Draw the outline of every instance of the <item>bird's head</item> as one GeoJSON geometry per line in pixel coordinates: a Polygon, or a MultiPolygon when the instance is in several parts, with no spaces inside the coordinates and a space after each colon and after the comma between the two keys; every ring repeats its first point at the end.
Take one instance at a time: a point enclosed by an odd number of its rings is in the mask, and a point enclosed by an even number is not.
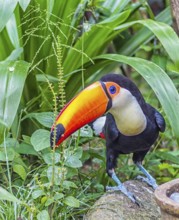
{"type": "Polygon", "coordinates": [[[55,122],[51,130],[51,146],[53,146],[54,141],[56,146],[60,144],[68,137],[77,130],[87,124],[93,121],[104,114],[108,111],[117,107],[120,105],[123,106],[123,102],[127,102],[129,94],[122,91],[123,89],[120,85],[129,86],[125,83],[131,83],[127,78],[116,74],[107,74],[98,81],[90,85],[82,91],[66,104],[66,105],[61,111],[57,117],[55,122]],[[121,92],[123,94],[121,97],[121,92]]]}

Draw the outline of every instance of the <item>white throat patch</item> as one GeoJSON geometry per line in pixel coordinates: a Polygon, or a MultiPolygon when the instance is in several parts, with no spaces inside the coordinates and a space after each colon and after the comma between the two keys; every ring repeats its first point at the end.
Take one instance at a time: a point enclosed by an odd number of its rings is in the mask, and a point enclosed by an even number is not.
{"type": "Polygon", "coordinates": [[[147,121],[145,116],[138,102],[134,96],[127,89],[121,88],[119,94],[113,99],[111,108],[109,111],[114,117],[117,127],[122,134],[128,136],[132,136],[137,135],[144,131],[146,127],[147,121]]]}

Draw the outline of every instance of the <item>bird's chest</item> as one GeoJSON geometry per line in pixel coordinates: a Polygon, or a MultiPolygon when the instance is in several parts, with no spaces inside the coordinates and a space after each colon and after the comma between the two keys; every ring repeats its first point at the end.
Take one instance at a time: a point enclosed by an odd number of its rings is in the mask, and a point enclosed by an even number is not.
{"type": "Polygon", "coordinates": [[[119,130],[119,132],[126,136],[132,136],[137,135],[143,132],[146,127],[146,117],[143,112],[140,106],[135,98],[131,98],[125,104],[118,107],[114,107],[110,112],[113,116],[118,130],[119,130]]]}

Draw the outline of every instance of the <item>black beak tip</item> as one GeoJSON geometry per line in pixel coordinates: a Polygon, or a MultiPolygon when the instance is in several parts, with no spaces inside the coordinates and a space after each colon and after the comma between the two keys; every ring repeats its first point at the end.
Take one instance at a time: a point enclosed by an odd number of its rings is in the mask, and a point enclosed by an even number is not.
{"type": "Polygon", "coordinates": [[[61,137],[65,132],[65,129],[63,125],[61,124],[57,124],[55,128],[54,126],[54,128],[51,132],[50,137],[50,144],[53,149],[53,146],[57,145],[57,144],[61,137]]]}

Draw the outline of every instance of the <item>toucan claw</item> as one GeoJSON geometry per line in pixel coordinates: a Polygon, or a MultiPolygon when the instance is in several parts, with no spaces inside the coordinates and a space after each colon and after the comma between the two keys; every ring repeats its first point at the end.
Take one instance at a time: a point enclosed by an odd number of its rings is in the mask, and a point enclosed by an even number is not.
{"type": "Polygon", "coordinates": [[[122,184],[120,184],[120,185],[112,187],[111,186],[107,186],[106,189],[108,191],[120,191],[131,200],[131,201],[139,206],[140,206],[139,203],[136,198],[133,194],[134,193],[132,193],[126,189],[126,187],[122,184]]]}
{"type": "Polygon", "coordinates": [[[154,178],[150,179],[146,177],[142,176],[141,177],[140,175],[136,177],[136,179],[146,183],[150,186],[155,190],[158,186],[154,178]]]}

